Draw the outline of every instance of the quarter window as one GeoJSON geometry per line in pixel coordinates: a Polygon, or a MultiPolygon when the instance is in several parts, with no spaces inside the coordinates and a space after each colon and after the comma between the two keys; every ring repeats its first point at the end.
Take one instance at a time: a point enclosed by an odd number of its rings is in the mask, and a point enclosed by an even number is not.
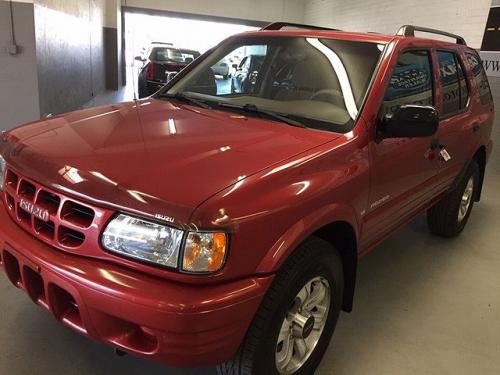
{"type": "Polygon", "coordinates": [[[458,112],[467,106],[468,96],[468,91],[462,68],[455,53],[447,51],[439,51],[437,52],[440,69],[440,79],[443,95],[443,106],[441,115],[446,116],[458,112]]]}
{"type": "Polygon", "coordinates": [[[492,100],[492,97],[488,81],[480,59],[478,55],[474,53],[469,52],[465,54],[470,65],[478,91],[480,96],[480,100],[483,105],[491,104],[492,100]]]}
{"type": "Polygon", "coordinates": [[[408,104],[429,105],[434,105],[433,94],[433,79],[429,51],[425,50],[413,50],[402,53],[399,57],[384,98],[383,107],[383,114],[392,114],[397,107],[408,104]]]}

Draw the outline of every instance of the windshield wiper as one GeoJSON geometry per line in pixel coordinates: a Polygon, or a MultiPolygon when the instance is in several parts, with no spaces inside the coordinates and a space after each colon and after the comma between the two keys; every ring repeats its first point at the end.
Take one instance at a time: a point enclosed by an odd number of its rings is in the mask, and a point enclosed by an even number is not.
{"type": "Polygon", "coordinates": [[[183,93],[178,93],[172,94],[164,93],[159,95],[161,96],[159,97],[173,99],[191,104],[193,104],[199,107],[207,109],[211,109],[212,107],[203,101],[187,95],[183,93]]]}
{"type": "Polygon", "coordinates": [[[267,117],[293,126],[303,128],[307,128],[304,124],[298,121],[294,120],[289,117],[285,115],[279,114],[275,112],[262,109],[258,108],[256,105],[250,104],[246,104],[242,106],[235,105],[227,103],[220,102],[216,104],[219,107],[232,109],[239,110],[244,112],[251,113],[258,115],[263,115],[267,117]]]}

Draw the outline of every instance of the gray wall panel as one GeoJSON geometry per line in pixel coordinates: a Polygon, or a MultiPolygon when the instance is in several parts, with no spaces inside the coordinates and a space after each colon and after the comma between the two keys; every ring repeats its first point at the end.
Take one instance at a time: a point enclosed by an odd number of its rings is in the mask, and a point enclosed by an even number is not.
{"type": "Polygon", "coordinates": [[[117,28],[109,27],[105,27],[104,31],[105,43],[104,42],[105,48],[106,72],[106,88],[111,89],[117,90],[119,87],[118,57],[118,41],[117,28]]]}
{"type": "Polygon", "coordinates": [[[105,90],[106,83],[105,70],[105,39],[104,35],[105,9],[105,0],[90,0],[90,17],[91,21],[90,25],[91,29],[92,65],[93,88],[94,95],[105,90]]]}
{"type": "Polygon", "coordinates": [[[79,0],[75,1],[53,0],[36,0],[35,5],[35,28],[41,115],[62,113],[76,109],[90,100],[95,95],[104,89],[105,75],[103,38],[104,8],[104,0],[79,0]]]}
{"type": "Polygon", "coordinates": [[[0,1],[0,130],[4,130],[25,122],[40,119],[37,71],[35,48],[34,13],[33,4],[12,2],[15,34],[17,43],[20,47],[21,53],[11,56],[7,50],[11,39],[9,2],[0,1]]]}

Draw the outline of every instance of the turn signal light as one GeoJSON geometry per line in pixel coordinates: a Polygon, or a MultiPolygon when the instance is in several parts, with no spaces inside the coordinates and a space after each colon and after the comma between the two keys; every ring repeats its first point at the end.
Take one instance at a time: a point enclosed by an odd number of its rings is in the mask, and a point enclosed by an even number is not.
{"type": "Polygon", "coordinates": [[[228,239],[226,233],[212,232],[190,232],[187,237],[184,252],[182,267],[183,270],[188,272],[199,273],[215,272],[219,270],[223,267],[226,257],[228,245],[228,239]]]}

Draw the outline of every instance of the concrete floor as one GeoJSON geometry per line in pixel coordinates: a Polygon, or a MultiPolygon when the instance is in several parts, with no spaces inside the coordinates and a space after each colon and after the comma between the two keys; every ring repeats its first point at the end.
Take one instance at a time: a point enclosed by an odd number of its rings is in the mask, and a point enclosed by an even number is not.
{"type": "MultiPolygon", "coordinates": [[[[499,113],[493,135],[497,148],[489,163],[482,202],[475,206],[467,228],[459,238],[450,240],[433,237],[427,230],[424,217],[420,217],[388,240],[360,262],[354,313],[342,314],[332,342],[317,373],[318,375],[337,374],[440,374],[500,374],[500,193],[500,117],[499,113]]],[[[216,374],[213,369],[188,370],[168,368],[129,356],[118,359],[110,348],[84,338],[55,322],[49,314],[32,304],[28,297],[13,287],[0,272],[0,374],[118,374],[122,375],[143,374],[153,375],[216,374]]],[[[491,81],[497,110],[500,114],[500,79],[491,81]]]]}

